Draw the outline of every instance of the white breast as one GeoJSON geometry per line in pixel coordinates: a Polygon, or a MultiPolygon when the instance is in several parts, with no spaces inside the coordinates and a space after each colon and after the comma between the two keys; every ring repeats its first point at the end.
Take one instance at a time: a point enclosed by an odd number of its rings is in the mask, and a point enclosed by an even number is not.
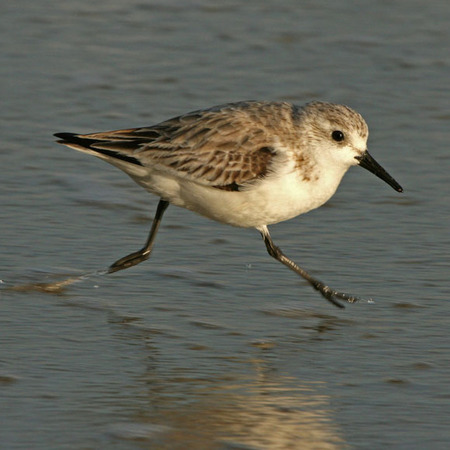
{"type": "Polygon", "coordinates": [[[255,227],[277,223],[307,212],[320,206],[328,200],[335,192],[344,173],[325,176],[318,175],[318,179],[306,181],[301,178],[298,173],[286,166],[282,173],[273,174],[256,182],[252,185],[240,191],[227,191],[202,185],[183,179],[179,179],[160,173],[149,174],[143,179],[137,181],[151,192],[162,197],[177,206],[186,208],[216,221],[239,227],[255,227]]]}

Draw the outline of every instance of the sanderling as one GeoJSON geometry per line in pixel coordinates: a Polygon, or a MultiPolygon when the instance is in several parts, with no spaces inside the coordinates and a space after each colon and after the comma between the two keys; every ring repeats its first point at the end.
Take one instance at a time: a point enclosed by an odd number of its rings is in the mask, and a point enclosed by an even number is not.
{"type": "Polygon", "coordinates": [[[305,279],[328,300],[336,306],[344,307],[338,300],[354,303],[358,297],[336,291],[315,278],[286,256],[273,242],[267,226],[298,216],[322,205],[334,194],[343,176],[351,166],[360,165],[383,180],[398,192],[402,192],[402,188],[373,158],[367,151],[368,126],[360,114],[344,105],[321,102],[313,102],[300,107],[284,102],[265,102],[249,101],[221,105],[188,113],[153,126],[87,134],[57,133],[58,143],[101,158],[123,170],[137,183],[160,198],[147,242],[143,248],[120,259],[108,268],[111,273],[131,267],[149,258],[162,217],[169,204],[183,207],[219,222],[239,227],[254,227],[260,232],[270,255],[305,279]]]}

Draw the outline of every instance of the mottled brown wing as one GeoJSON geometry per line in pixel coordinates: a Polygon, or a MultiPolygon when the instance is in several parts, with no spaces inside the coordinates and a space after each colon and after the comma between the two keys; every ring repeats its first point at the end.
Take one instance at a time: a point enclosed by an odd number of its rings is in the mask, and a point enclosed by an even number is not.
{"type": "Polygon", "coordinates": [[[110,156],[116,155],[122,159],[135,160],[142,166],[158,166],[163,170],[176,172],[180,176],[201,183],[228,190],[238,190],[240,186],[251,181],[266,176],[277,153],[274,146],[277,123],[279,124],[281,109],[286,114],[290,113],[291,105],[283,103],[244,102],[220,106],[207,110],[197,111],[165,121],[155,126],[84,135],[77,136],[90,142],[88,148],[110,156]]]}

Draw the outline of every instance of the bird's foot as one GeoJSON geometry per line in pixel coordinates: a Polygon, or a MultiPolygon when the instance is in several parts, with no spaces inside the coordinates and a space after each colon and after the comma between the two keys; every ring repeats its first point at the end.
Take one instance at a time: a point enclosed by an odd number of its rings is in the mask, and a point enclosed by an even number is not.
{"type": "Polygon", "coordinates": [[[352,295],[334,290],[328,286],[321,282],[316,281],[315,283],[312,283],[312,286],[321,293],[323,297],[324,297],[330,302],[334,305],[340,308],[345,308],[338,300],[343,300],[349,303],[354,303],[360,300],[360,298],[352,295]]]}
{"type": "Polygon", "coordinates": [[[129,268],[138,264],[148,259],[150,255],[149,251],[144,252],[143,250],[139,250],[119,259],[111,265],[108,269],[107,273],[112,273],[129,268]]]}

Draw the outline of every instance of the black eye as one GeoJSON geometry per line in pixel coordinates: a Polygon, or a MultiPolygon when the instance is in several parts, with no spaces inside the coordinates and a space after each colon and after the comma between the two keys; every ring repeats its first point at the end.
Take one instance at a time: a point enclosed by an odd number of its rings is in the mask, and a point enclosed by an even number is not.
{"type": "Polygon", "coordinates": [[[339,130],[336,130],[332,132],[332,139],[338,142],[339,142],[343,141],[345,137],[343,132],[339,130]]]}

